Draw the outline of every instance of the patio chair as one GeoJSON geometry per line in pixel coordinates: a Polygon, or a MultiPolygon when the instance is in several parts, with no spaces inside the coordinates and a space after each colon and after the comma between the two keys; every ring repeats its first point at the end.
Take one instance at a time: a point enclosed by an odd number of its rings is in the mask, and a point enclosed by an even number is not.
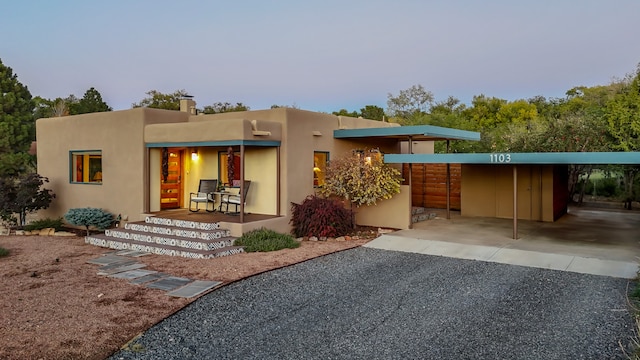
{"type": "Polygon", "coordinates": [[[190,193],[189,201],[189,211],[194,212],[199,212],[199,203],[205,203],[205,210],[208,212],[215,212],[215,197],[214,193],[217,189],[217,179],[201,179],[199,184],[198,193],[190,193]],[[191,206],[195,202],[195,209],[191,206]],[[211,204],[211,209],[209,209],[209,204],[211,204]]]}
{"type": "Polygon", "coordinates": [[[226,194],[222,195],[220,201],[221,201],[220,205],[220,209],[222,209],[222,205],[226,206],[225,207],[225,213],[229,213],[229,205],[233,205],[235,208],[235,214],[239,213],[238,208],[240,205],[243,198],[246,205],[247,196],[251,181],[246,179],[244,182],[242,198],[240,194],[226,194]]]}

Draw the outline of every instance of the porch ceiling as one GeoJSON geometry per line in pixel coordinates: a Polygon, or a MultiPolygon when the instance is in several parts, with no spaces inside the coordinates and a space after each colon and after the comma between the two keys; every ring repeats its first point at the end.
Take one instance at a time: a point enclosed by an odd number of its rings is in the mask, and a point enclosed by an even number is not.
{"type": "Polygon", "coordinates": [[[144,135],[144,140],[147,147],[180,146],[218,146],[241,145],[266,146],[279,146],[281,142],[282,132],[280,123],[267,121],[240,119],[220,119],[207,121],[198,121],[182,123],[153,124],[145,126],[144,135]]]}

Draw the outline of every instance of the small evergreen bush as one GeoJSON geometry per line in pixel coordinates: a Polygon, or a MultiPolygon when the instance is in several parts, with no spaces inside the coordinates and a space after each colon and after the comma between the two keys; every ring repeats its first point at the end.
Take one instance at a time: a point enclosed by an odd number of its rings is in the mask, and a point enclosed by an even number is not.
{"type": "Polygon", "coordinates": [[[56,219],[46,218],[47,219],[36,220],[25,226],[24,225],[24,230],[30,231],[39,230],[47,228],[53,228],[57,231],[61,231],[63,227],[63,219],[61,218],[56,219]]]}
{"type": "Polygon", "coordinates": [[[262,228],[247,232],[237,239],[234,244],[239,246],[243,246],[245,251],[250,252],[262,252],[275,251],[287,248],[298,248],[300,245],[291,235],[278,233],[272,230],[262,228]]]}
{"type": "Polygon", "coordinates": [[[314,195],[310,195],[300,204],[292,203],[292,215],[291,222],[293,226],[293,234],[297,237],[309,236],[326,237],[335,237],[344,235],[353,230],[353,211],[344,207],[340,201],[322,198],[314,195]]]}
{"type": "Polygon", "coordinates": [[[8,250],[4,248],[0,247],[0,257],[4,257],[9,255],[9,250],[8,250]]]}
{"type": "Polygon", "coordinates": [[[113,225],[114,219],[114,214],[102,209],[86,207],[88,208],[78,208],[70,209],[64,216],[64,218],[69,224],[77,226],[84,226],[86,230],[89,236],[89,228],[92,227],[103,230],[113,225]]]}

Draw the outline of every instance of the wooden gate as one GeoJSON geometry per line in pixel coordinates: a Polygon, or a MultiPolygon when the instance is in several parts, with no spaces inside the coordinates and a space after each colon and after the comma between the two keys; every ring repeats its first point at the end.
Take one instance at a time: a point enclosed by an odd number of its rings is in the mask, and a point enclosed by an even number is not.
{"type": "MultiPolygon", "coordinates": [[[[412,206],[446,209],[447,200],[446,195],[446,164],[412,164],[412,206]]],[[[461,168],[461,164],[450,164],[450,208],[454,210],[460,210],[460,190],[461,168]]],[[[408,179],[408,164],[405,164],[403,168],[404,179],[408,179]]]]}

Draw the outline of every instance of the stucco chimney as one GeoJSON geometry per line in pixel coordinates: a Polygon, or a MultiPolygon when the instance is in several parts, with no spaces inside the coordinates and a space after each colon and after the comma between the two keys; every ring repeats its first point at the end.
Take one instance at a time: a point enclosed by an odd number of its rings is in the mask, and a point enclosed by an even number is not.
{"type": "Polygon", "coordinates": [[[196,115],[196,102],[190,98],[184,98],[180,99],[180,111],[189,113],[193,115],[196,115]]]}

